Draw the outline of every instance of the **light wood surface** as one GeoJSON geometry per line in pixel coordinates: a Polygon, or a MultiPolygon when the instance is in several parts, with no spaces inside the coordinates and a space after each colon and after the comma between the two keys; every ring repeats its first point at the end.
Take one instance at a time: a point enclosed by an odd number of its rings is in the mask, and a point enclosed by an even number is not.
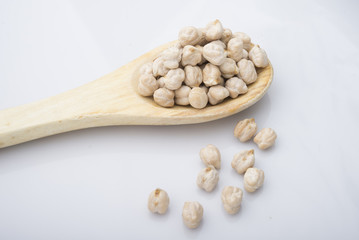
{"type": "Polygon", "coordinates": [[[216,106],[209,106],[200,110],[189,107],[177,106],[170,108],[164,108],[156,105],[151,97],[142,97],[136,92],[137,80],[139,76],[138,69],[145,63],[151,61],[162,51],[175,42],[169,42],[143,55],[113,72],[82,86],[49,98],[36,102],[0,111],[0,149],[9,146],[51,135],[74,130],[93,127],[115,125],[169,125],[199,123],[222,118],[242,111],[260,100],[270,86],[273,76],[273,69],[271,64],[263,69],[259,69],[257,81],[249,86],[249,92],[235,99],[228,99],[216,106]]]}

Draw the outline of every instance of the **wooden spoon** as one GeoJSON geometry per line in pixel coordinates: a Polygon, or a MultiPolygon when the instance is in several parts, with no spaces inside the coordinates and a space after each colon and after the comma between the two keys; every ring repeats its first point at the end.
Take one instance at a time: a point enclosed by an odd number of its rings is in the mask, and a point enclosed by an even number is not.
{"type": "Polygon", "coordinates": [[[259,69],[257,81],[249,86],[248,92],[235,99],[228,99],[219,105],[209,106],[200,110],[190,107],[176,106],[172,108],[164,108],[155,104],[152,98],[140,96],[137,92],[137,83],[139,76],[139,68],[145,63],[152,61],[163,50],[174,44],[174,42],[170,42],[154,49],[111,73],[82,86],[49,98],[36,102],[0,111],[0,149],[9,146],[51,135],[74,130],[93,127],[115,125],[169,125],[199,123],[226,117],[244,110],[258,101],[265,93],[272,82],[273,70],[271,64],[265,68],[259,69]]]}

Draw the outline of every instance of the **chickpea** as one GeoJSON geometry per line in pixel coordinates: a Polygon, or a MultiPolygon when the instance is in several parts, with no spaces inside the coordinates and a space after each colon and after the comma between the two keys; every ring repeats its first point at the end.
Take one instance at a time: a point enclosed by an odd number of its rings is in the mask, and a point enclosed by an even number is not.
{"type": "Polygon", "coordinates": [[[241,39],[237,38],[233,38],[228,42],[227,49],[228,57],[233,59],[236,62],[240,61],[242,59],[243,49],[243,42],[241,39]]]}
{"type": "Polygon", "coordinates": [[[244,186],[245,190],[249,192],[253,192],[255,191],[263,185],[264,179],[264,173],[262,170],[255,168],[248,168],[244,175],[244,186]]]}
{"type": "Polygon", "coordinates": [[[165,78],[163,77],[159,77],[161,78],[157,79],[157,83],[159,88],[161,88],[165,87],[165,78]]]}
{"type": "Polygon", "coordinates": [[[209,41],[213,41],[218,40],[222,38],[223,31],[224,31],[223,27],[221,23],[217,18],[216,20],[207,24],[206,29],[206,40],[209,41]]]}
{"type": "Polygon", "coordinates": [[[253,167],[254,163],[255,163],[254,150],[252,149],[250,150],[243,150],[236,154],[235,154],[233,159],[231,163],[232,168],[236,170],[237,172],[237,173],[241,174],[245,173],[248,168],[253,167]]]}
{"type": "Polygon", "coordinates": [[[236,63],[233,59],[229,58],[226,58],[222,65],[219,66],[219,68],[221,72],[223,77],[228,78],[230,78],[239,73],[239,71],[238,67],[236,63]]]}
{"type": "Polygon", "coordinates": [[[210,192],[214,190],[214,189],[217,185],[219,180],[219,176],[218,171],[212,166],[210,166],[200,171],[197,178],[197,185],[202,189],[208,192],[210,192]]]}
{"type": "Polygon", "coordinates": [[[156,90],[153,95],[154,99],[155,102],[159,105],[165,107],[173,107],[174,105],[174,92],[168,89],[164,88],[160,88],[156,90]]]}
{"type": "Polygon", "coordinates": [[[207,105],[208,101],[208,97],[204,89],[203,89],[199,87],[195,87],[190,91],[189,98],[189,102],[191,106],[198,109],[202,109],[203,108],[207,105]]]}
{"type": "Polygon", "coordinates": [[[189,94],[191,90],[191,88],[187,86],[181,86],[179,89],[175,90],[175,103],[178,105],[189,105],[189,94]]]}
{"type": "Polygon", "coordinates": [[[190,65],[194,66],[201,62],[202,58],[202,56],[201,51],[197,48],[193,46],[188,45],[186,46],[185,46],[183,50],[182,61],[182,66],[190,65]]]}
{"type": "Polygon", "coordinates": [[[140,74],[143,75],[147,74],[152,75],[153,73],[152,67],[153,63],[151,62],[144,64],[140,69],[140,74]]]}
{"type": "Polygon", "coordinates": [[[198,65],[202,65],[208,61],[203,57],[203,46],[199,45],[194,46],[200,51],[201,55],[201,60],[198,64],[198,65]]]}
{"type": "Polygon", "coordinates": [[[225,87],[228,89],[230,97],[233,98],[237,98],[239,94],[243,94],[247,92],[248,90],[247,86],[244,81],[238,78],[238,77],[235,77],[228,79],[225,84],[225,87]]]}
{"type": "Polygon", "coordinates": [[[163,58],[159,57],[153,61],[152,69],[153,67],[153,76],[156,77],[161,76],[165,76],[169,70],[164,64],[165,60],[163,58]]]}
{"type": "Polygon", "coordinates": [[[257,126],[255,122],[254,118],[250,118],[252,119],[245,119],[241,121],[238,122],[234,130],[234,136],[238,138],[241,142],[245,142],[251,139],[256,132],[257,130],[257,126]]]}
{"type": "Polygon", "coordinates": [[[158,89],[158,85],[155,78],[152,75],[148,74],[143,74],[145,75],[141,75],[139,79],[138,90],[139,94],[143,96],[152,96],[154,92],[154,91],[158,89]]]}
{"type": "Polygon", "coordinates": [[[185,78],[184,82],[187,86],[192,87],[198,87],[202,82],[202,70],[197,66],[192,66],[188,65],[184,68],[185,74],[185,78]]]}
{"type": "Polygon", "coordinates": [[[190,26],[189,27],[185,27],[180,30],[178,37],[179,42],[183,47],[187,45],[196,45],[202,38],[202,31],[201,31],[194,27],[190,26]]]}
{"type": "Polygon", "coordinates": [[[269,64],[267,55],[265,51],[257,45],[256,45],[250,50],[249,55],[249,59],[253,62],[256,67],[260,67],[262,68],[268,66],[269,64]]]}
{"type": "Polygon", "coordinates": [[[264,128],[255,136],[254,141],[257,144],[260,149],[266,149],[274,145],[277,136],[274,130],[270,128],[264,128]]]}
{"type": "Polygon", "coordinates": [[[191,229],[197,228],[200,224],[203,216],[203,208],[201,204],[199,202],[195,201],[196,202],[185,202],[183,208],[182,215],[183,221],[186,226],[191,229]]]}
{"type": "Polygon", "coordinates": [[[152,213],[165,214],[167,211],[169,203],[169,198],[167,192],[159,188],[158,188],[151,192],[151,193],[148,199],[148,208],[152,213]]]}
{"type": "Polygon", "coordinates": [[[185,74],[183,70],[179,68],[175,69],[173,69],[169,70],[164,79],[165,87],[170,90],[175,90],[181,87],[182,83],[183,82],[185,78],[185,74]]]}
{"type": "Polygon", "coordinates": [[[251,50],[252,46],[251,39],[246,33],[240,32],[235,32],[237,33],[233,33],[233,37],[236,38],[240,38],[243,42],[243,47],[248,53],[251,50]]]}
{"type": "Polygon", "coordinates": [[[239,72],[238,76],[247,84],[250,84],[256,81],[257,79],[257,75],[256,70],[253,63],[250,60],[242,59],[238,62],[239,72]]]}
{"type": "Polygon", "coordinates": [[[217,85],[219,84],[220,80],[221,73],[218,67],[210,63],[207,63],[204,68],[203,71],[203,83],[208,87],[212,86],[217,85]]]}
{"type": "Polygon", "coordinates": [[[216,169],[220,169],[221,165],[221,156],[219,151],[218,148],[211,144],[208,144],[206,147],[201,149],[200,152],[200,157],[203,162],[206,166],[212,166],[216,168],[216,169]]]}
{"type": "Polygon", "coordinates": [[[229,41],[232,37],[232,31],[230,29],[226,28],[225,27],[222,35],[222,38],[220,39],[223,43],[227,45],[229,41]]]}
{"type": "Polygon", "coordinates": [[[203,57],[211,63],[218,66],[222,64],[224,61],[227,55],[227,54],[224,49],[220,44],[214,42],[210,42],[203,47],[203,57]]]}
{"type": "Polygon", "coordinates": [[[240,188],[232,186],[226,186],[223,190],[222,189],[221,198],[224,208],[228,214],[237,214],[240,209],[241,204],[243,195],[243,191],[240,188]]]}
{"type": "Polygon", "coordinates": [[[214,86],[210,87],[207,96],[208,94],[208,97],[210,104],[215,105],[221,102],[226,98],[229,96],[229,91],[224,87],[220,85],[216,85],[218,86],[214,86]]]}
{"type": "Polygon", "coordinates": [[[173,46],[163,51],[160,55],[160,56],[164,61],[163,63],[165,68],[171,69],[175,69],[179,67],[179,62],[181,61],[182,49],[175,46],[173,46]]]}

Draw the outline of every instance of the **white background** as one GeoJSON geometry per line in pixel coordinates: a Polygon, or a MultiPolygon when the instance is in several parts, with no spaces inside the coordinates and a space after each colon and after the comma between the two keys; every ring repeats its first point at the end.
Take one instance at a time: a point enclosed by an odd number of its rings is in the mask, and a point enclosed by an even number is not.
{"type": "Polygon", "coordinates": [[[273,84],[263,99],[252,107],[231,117],[198,125],[170,126],[119,126],[82,130],[45,138],[0,150],[0,239],[213,239],[359,239],[359,155],[358,151],[359,117],[359,29],[358,1],[204,1],[197,1],[43,1],[0,1],[0,110],[45,98],[81,85],[106,74],[157,46],[175,39],[180,28],[187,25],[204,26],[209,20],[220,19],[224,26],[236,31],[246,32],[267,51],[275,71],[273,84]],[[234,172],[230,165],[233,155],[241,149],[255,148],[256,166],[266,171],[264,186],[252,195],[245,192],[240,213],[230,217],[223,209],[220,198],[221,189],[228,184],[243,187],[243,178],[234,172]],[[213,193],[205,193],[196,186],[195,181],[198,172],[204,167],[199,159],[199,149],[209,143],[217,145],[222,154],[222,166],[219,185],[213,193]],[[272,127],[279,134],[275,146],[267,151],[261,151],[252,143],[241,143],[232,136],[236,121],[254,116],[259,128],[272,127]],[[189,230],[182,223],[181,215],[183,202],[196,199],[204,206],[204,220],[197,230],[189,230]],[[171,200],[169,212],[163,216],[153,215],[147,209],[147,197],[156,186],[167,190],[171,200]]]}

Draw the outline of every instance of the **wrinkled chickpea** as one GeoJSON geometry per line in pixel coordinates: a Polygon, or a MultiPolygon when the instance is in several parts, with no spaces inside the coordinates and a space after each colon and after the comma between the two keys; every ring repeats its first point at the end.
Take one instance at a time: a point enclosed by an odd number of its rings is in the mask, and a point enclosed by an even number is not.
{"type": "Polygon", "coordinates": [[[226,28],[225,27],[223,31],[222,38],[220,40],[226,45],[227,45],[229,41],[232,37],[232,31],[230,29],[226,28]]]}
{"type": "Polygon", "coordinates": [[[208,97],[204,89],[203,89],[199,87],[195,87],[191,89],[189,96],[189,102],[191,106],[195,108],[200,109],[204,108],[207,105],[208,101],[208,97]]]}
{"type": "Polygon", "coordinates": [[[219,180],[219,176],[218,171],[212,166],[210,166],[200,171],[197,177],[197,182],[196,180],[198,187],[208,192],[210,192],[214,190],[214,189],[217,185],[219,180]]]}
{"type": "Polygon", "coordinates": [[[277,136],[274,130],[270,128],[264,128],[255,136],[254,141],[258,146],[261,149],[266,149],[274,145],[277,136]]]}
{"type": "Polygon", "coordinates": [[[155,102],[159,105],[165,107],[170,107],[174,106],[174,92],[168,89],[164,88],[160,88],[156,90],[153,95],[154,99],[155,102]]]}
{"type": "Polygon", "coordinates": [[[159,77],[161,78],[157,79],[157,83],[159,88],[161,88],[165,87],[165,80],[164,82],[165,78],[163,77],[159,77]]]}
{"type": "Polygon", "coordinates": [[[219,85],[221,73],[218,67],[210,63],[207,63],[203,69],[203,82],[207,87],[212,86],[219,85]]]}
{"type": "Polygon", "coordinates": [[[191,66],[189,65],[184,68],[185,74],[185,78],[184,82],[187,86],[192,87],[199,87],[202,82],[202,70],[197,66],[191,66]]]}
{"type": "Polygon", "coordinates": [[[182,63],[182,66],[190,65],[195,66],[202,61],[202,56],[201,51],[197,48],[193,46],[188,45],[183,48],[182,60],[181,65],[182,63]]]}
{"type": "Polygon", "coordinates": [[[245,173],[248,168],[253,167],[255,162],[254,151],[253,149],[249,150],[243,150],[236,154],[235,154],[231,163],[232,168],[236,170],[237,172],[237,173],[241,174],[245,173]]]}
{"type": "Polygon", "coordinates": [[[238,96],[238,95],[246,93],[248,90],[247,86],[244,81],[238,78],[238,77],[235,77],[228,79],[225,84],[225,87],[228,89],[230,97],[233,98],[237,98],[238,96]]]}
{"type": "Polygon", "coordinates": [[[222,64],[224,61],[227,55],[223,47],[221,44],[210,42],[203,47],[203,55],[206,60],[213,64],[218,66],[222,64]]]}
{"type": "Polygon", "coordinates": [[[257,45],[256,45],[250,50],[249,55],[249,59],[253,62],[256,67],[260,67],[262,68],[268,66],[269,62],[268,61],[267,55],[265,51],[257,45]]]}
{"type": "Polygon", "coordinates": [[[140,76],[138,87],[138,92],[143,96],[150,96],[158,89],[158,85],[155,78],[152,75],[148,74],[144,74],[140,76]]]}
{"type": "Polygon", "coordinates": [[[212,166],[216,168],[216,169],[220,169],[221,165],[221,156],[219,151],[218,148],[211,144],[208,144],[206,147],[201,149],[200,152],[200,157],[203,162],[206,166],[212,166]]]}
{"type": "Polygon", "coordinates": [[[165,67],[164,62],[166,61],[163,58],[159,57],[153,61],[153,66],[152,64],[153,71],[153,75],[154,77],[161,76],[165,76],[169,70],[169,68],[165,67]]]}
{"type": "Polygon", "coordinates": [[[236,38],[238,38],[242,40],[243,42],[243,48],[249,52],[251,50],[252,46],[251,39],[246,33],[240,32],[235,32],[237,33],[233,33],[233,37],[236,38]]]}
{"type": "Polygon", "coordinates": [[[222,65],[219,66],[220,72],[221,72],[223,77],[228,79],[239,73],[239,70],[237,65],[235,61],[236,60],[234,60],[230,58],[226,58],[222,65]]]}
{"type": "Polygon", "coordinates": [[[181,87],[182,83],[183,82],[185,78],[185,74],[183,70],[179,68],[175,69],[173,69],[169,70],[164,79],[165,87],[170,90],[175,90],[181,87]]]}
{"type": "Polygon", "coordinates": [[[150,193],[150,195],[148,199],[148,208],[152,213],[165,214],[167,211],[169,204],[169,198],[167,192],[159,188],[156,189],[150,193]]]}
{"type": "Polygon", "coordinates": [[[236,62],[240,61],[243,55],[243,42],[241,39],[237,38],[233,38],[228,42],[227,49],[228,57],[233,59],[236,62]]]}
{"type": "Polygon", "coordinates": [[[225,211],[230,214],[235,214],[239,212],[242,200],[243,195],[243,191],[240,188],[232,186],[226,186],[222,191],[221,196],[221,198],[225,211]]]}
{"type": "Polygon", "coordinates": [[[196,45],[202,38],[202,31],[201,31],[194,27],[190,26],[189,27],[185,27],[180,30],[178,37],[179,43],[180,41],[181,46],[192,45],[196,45]]]}
{"type": "Polygon", "coordinates": [[[214,86],[210,87],[207,96],[208,94],[208,98],[211,105],[215,105],[221,102],[226,98],[229,96],[229,91],[224,87],[220,85],[216,85],[218,86],[214,86]]]}
{"type": "Polygon", "coordinates": [[[253,63],[250,60],[242,59],[238,62],[239,71],[239,75],[238,75],[246,84],[250,84],[256,81],[257,79],[257,75],[256,70],[253,63]]]}
{"type": "Polygon", "coordinates": [[[238,122],[234,130],[234,136],[240,140],[241,142],[245,142],[251,139],[256,132],[257,130],[257,126],[255,122],[254,118],[250,118],[252,119],[245,119],[243,120],[238,122]]]}
{"type": "Polygon", "coordinates": [[[193,202],[185,202],[183,207],[182,216],[183,222],[188,228],[192,229],[196,228],[200,225],[203,215],[203,208],[201,204],[199,202],[195,201],[193,202]]]}
{"type": "Polygon", "coordinates": [[[249,192],[253,192],[255,191],[263,185],[264,179],[264,173],[262,170],[255,168],[248,168],[244,175],[244,186],[245,190],[249,192]]]}
{"type": "Polygon", "coordinates": [[[182,49],[175,46],[173,46],[163,51],[160,55],[160,56],[164,61],[163,63],[165,68],[171,69],[175,69],[179,67],[179,63],[181,60],[182,49]]]}
{"type": "Polygon", "coordinates": [[[189,105],[189,94],[191,90],[191,88],[187,86],[184,85],[179,88],[180,89],[175,90],[175,103],[178,105],[189,105]]]}
{"type": "Polygon", "coordinates": [[[218,40],[222,38],[223,31],[224,31],[223,27],[221,23],[217,18],[215,21],[208,23],[206,27],[206,31],[205,36],[206,34],[206,40],[209,41],[213,41],[218,40]]]}
{"type": "Polygon", "coordinates": [[[145,64],[140,68],[140,75],[146,75],[144,74],[152,75],[153,70],[152,66],[153,64],[154,63],[150,62],[145,64]]]}

